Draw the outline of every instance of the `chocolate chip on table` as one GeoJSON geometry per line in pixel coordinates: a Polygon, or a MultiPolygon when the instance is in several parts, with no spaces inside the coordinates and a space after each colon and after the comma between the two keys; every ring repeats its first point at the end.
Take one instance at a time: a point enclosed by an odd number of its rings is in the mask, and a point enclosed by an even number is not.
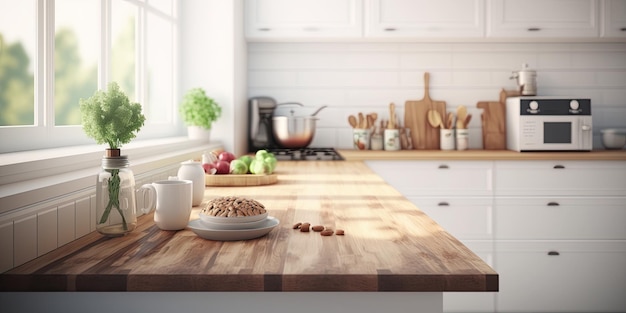
{"type": "Polygon", "coordinates": [[[342,229],[337,229],[336,231],[336,235],[341,236],[345,235],[344,234],[344,230],[342,229]]]}

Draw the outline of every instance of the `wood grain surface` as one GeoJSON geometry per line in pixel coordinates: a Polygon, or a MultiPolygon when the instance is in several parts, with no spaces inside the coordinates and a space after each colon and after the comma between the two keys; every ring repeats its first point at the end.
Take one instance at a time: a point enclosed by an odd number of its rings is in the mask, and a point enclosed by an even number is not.
{"type": "MultiPolygon", "coordinates": [[[[133,291],[498,291],[498,274],[471,251],[376,175],[363,162],[341,161],[279,161],[277,168],[278,184],[254,187],[206,187],[204,203],[218,196],[233,195],[252,198],[264,204],[270,215],[280,219],[280,225],[264,237],[245,241],[223,242],[202,239],[189,230],[163,231],[157,228],[150,215],[140,217],[137,229],[124,237],[106,238],[95,232],[0,275],[0,291],[50,291],[54,290],[133,291]],[[304,233],[291,228],[295,222],[307,222],[345,231],[345,235],[324,237],[315,232],[304,233]]],[[[194,208],[191,219],[196,219],[200,206],[194,208]]]]}
{"type": "Polygon", "coordinates": [[[492,160],[552,160],[557,161],[561,160],[600,161],[622,161],[626,160],[626,150],[600,150],[588,152],[519,152],[507,150],[482,150],[448,151],[434,150],[424,151],[406,150],[402,151],[352,150],[338,150],[338,152],[343,158],[350,161],[377,160],[448,160],[469,161],[492,160]]]}

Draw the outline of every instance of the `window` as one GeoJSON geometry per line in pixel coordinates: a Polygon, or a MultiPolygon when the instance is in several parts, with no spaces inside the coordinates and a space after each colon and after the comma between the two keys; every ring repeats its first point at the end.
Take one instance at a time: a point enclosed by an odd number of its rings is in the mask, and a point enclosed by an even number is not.
{"type": "Polygon", "coordinates": [[[80,125],[79,99],[89,97],[98,89],[105,89],[108,82],[116,81],[133,102],[140,102],[147,120],[138,135],[138,139],[145,139],[179,135],[183,133],[177,118],[177,35],[178,31],[177,0],[40,0],[22,1],[0,0],[0,153],[94,143],[92,139],[85,136],[80,125]]]}

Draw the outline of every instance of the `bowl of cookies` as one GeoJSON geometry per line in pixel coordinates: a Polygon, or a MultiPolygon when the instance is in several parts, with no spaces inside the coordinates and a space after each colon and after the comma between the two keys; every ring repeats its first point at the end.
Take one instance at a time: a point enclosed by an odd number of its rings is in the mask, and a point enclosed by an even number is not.
{"type": "Polygon", "coordinates": [[[230,196],[220,197],[210,200],[204,208],[199,212],[199,216],[202,222],[209,227],[219,229],[243,229],[254,228],[263,224],[268,217],[268,213],[263,204],[255,200],[242,197],[230,196]]]}

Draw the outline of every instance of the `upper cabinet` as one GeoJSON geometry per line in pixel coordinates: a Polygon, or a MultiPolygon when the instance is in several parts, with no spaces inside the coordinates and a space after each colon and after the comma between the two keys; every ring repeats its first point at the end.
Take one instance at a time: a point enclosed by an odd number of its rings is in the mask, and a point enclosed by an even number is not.
{"type": "Polygon", "coordinates": [[[245,4],[246,16],[246,34],[248,38],[331,38],[362,37],[362,22],[363,0],[246,0],[245,4]]]}
{"type": "Polygon", "coordinates": [[[605,0],[604,5],[603,27],[602,36],[605,37],[626,37],[626,1],[620,0],[605,0]]]}
{"type": "Polygon", "coordinates": [[[485,4],[484,0],[440,0],[436,1],[428,0],[369,0],[367,14],[365,35],[373,37],[411,37],[415,38],[424,37],[484,37],[484,20],[485,4]]]}
{"type": "Polygon", "coordinates": [[[491,0],[489,7],[489,22],[486,36],[493,37],[534,38],[569,38],[576,37],[580,38],[599,37],[598,4],[597,0],[527,0],[523,1],[515,0],[491,0]]]}
{"type": "Polygon", "coordinates": [[[354,40],[367,41],[426,41],[435,40],[442,41],[477,40],[498,42],[511,40],[520,41],[548,40],[565,42],[606,41],[616,41],[623,42],[626,37],[626,0],[420,0],[245,0],[245,24],[246,36],[249,40],[320,41],[354,40]]]}

